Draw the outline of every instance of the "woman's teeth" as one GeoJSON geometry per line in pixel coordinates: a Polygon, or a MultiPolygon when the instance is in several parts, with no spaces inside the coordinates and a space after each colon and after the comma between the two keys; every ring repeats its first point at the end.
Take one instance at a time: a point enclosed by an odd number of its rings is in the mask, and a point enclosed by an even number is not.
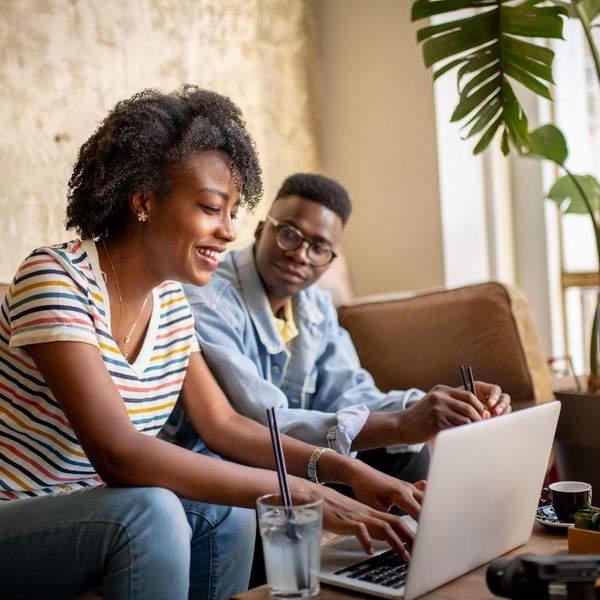
{"type": "Polygon", "coordinates": [[[210,257],[214,259],[218,258],[217,257],[217,253],[215,251],[203,248],[201,248],[197,251],[202,254],[210,257]]]}

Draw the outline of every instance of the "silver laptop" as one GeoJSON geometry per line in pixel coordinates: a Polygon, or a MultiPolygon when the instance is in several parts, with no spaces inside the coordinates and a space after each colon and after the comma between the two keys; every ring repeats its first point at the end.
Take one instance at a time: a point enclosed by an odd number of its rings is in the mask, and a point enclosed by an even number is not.
{"type": "MultiPolygon", "coordinates": [[[[402,565],[394,553],[388,556],[382,553],[375,559],[366,555],[354,537],[337,538],[323,547],[320,577],[322,582],[386,598],[402,598],[412,600],[526,542],[531,534],[536,511],[560,410],[560,402],[551,402],[495,418],[443,431],[436,436],[429,471],[428,482],[410,563],[402,565]],[[372,566],[374,560],[380,561],[380,566],[372,566]],[[357,564],[368,559],[368,563],[357,564]]],[[[375,547],[390,549],[379,543],[375,547]]]]}

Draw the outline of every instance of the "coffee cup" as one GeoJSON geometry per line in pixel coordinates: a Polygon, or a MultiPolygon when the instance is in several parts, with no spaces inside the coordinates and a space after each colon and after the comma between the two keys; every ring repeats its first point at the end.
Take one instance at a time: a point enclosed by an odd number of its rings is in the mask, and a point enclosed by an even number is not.
{"type": "Polygon", "coordinates": [[[579,510],[591,506],[592,496],[592,488],[589,483],[574,481],[562,481],[551,483],[548,487],[549,497],[556,516],[560,521],[569,522],[573,522],[575,513],[579,510]]]}

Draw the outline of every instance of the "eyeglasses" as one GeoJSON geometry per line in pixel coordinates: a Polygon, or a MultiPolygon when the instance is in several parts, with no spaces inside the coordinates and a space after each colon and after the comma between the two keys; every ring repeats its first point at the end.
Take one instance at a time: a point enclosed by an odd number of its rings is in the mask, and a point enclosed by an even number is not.
{"type": "Polygon", "coordinates": [[[327,265],[335,259],[337,255],[330,247],[322,243],[313,241],[305,237],[299,230],[292,226],[280,223],[270,215],[267,215],[267,219],[276,227],[277,233],[277,244],[283,250],[290,251],[295,250],[301,246],[305,241],[308,244],[307,255],[310,265],[319,267],[327,265]]]}

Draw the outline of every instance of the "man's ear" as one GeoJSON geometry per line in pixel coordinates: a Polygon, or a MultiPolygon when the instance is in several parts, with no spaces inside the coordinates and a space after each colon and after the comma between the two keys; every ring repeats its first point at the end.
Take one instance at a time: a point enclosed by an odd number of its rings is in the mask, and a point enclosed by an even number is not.
{"type": "Polygon", "coordinates": [[[255,241],[258,241],[260,238],[265,225],[265,222],[266,221],[262,220],[258,222],[254,235],[255,241]]]}

